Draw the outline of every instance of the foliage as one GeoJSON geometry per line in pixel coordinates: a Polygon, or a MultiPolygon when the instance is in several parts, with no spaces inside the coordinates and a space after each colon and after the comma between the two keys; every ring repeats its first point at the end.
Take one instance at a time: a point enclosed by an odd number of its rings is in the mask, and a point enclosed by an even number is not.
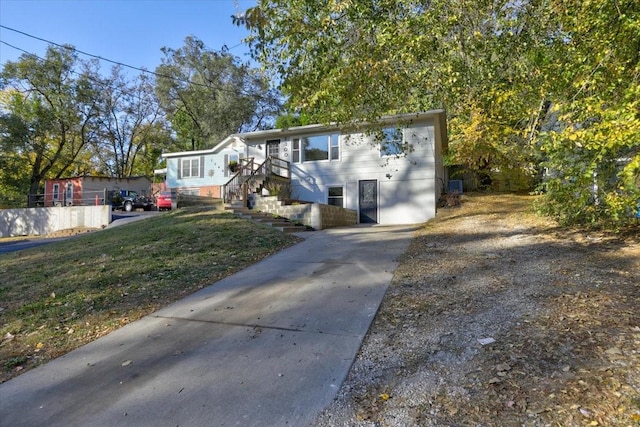
{"type": "Polygon", "coordinates": [[[313,124],[313,122],[310,117],[310,116],[304,113],[297,114],[287,113],[277,117],[275,123],[275,129],[287,129],[292,127],[303,126],[313,124]]]}
{"type": "Polygon", "coordinates": [[[268,191],[270,196],[275,196],[282,200],[289,200],[293,198],[293,189],[290,183],[274,179],[268,179],[265,183],[264,188],[268,191]]]}
{"type": "Polygon", "coordinates": [[[563,36],[554,62],[562,65],[561,82],[558,86],[559,100],[553,109],[559,123],[548,132],[541,145],[545,158],[544,164],[551,174],[544,184],[545,198],[541,210],[568,223],[602,224],[616,227],[633,220],[640,197],[640,5],[636,2],[597,2],[599,7],[571,0],[558,0],[553,3],[554,11],[562,22],[563,36]]]}
{"type": "Polygon", "coordinates": [[[104,175],[123,178],[140,174],[150,176],[164,146],[168,146],[171,139],[169,131],[164,125],[159,106],[155,97],[153,82],[145,75],[140,75],[132,82],[126,80],[119,67],[113,67],[110,77],[102,80],[100,96],[99,138],[95,148],[95,157],[99,162],[98,166],[104,175]]]}
{"type": "MultiPolygon", "coordinates": [[[[29,193],[37,193],[44,180],[48,177],[57,177],[74,170],[78,172],[89,165],[79,163],[83,150],[96,138],[95,125],[98,112],[96,90],[94,82],[97,77],[94,64],[80,61],[70,47],[49,47],[44,60],[29,54],[23,54],[17,62],[6,62],[0,75],[0,86],[4,89],[11,88],[3,99],[2,110],[5,123],[11,124],[5,127],[6,137],[3,142],[3,151],[10,152],[28,164],[29,174],[29,193]]],[[[15,174],[18,170],[10,172],[15,174]]]]}
{"type": "MultiPolygon", "coordinates": [[[[27,134],[27,130],[23,121],[17,116],[9,114],[0,114],[0,208],[6,208],[19,207],[24,205],[29,188],[29,164],[26,156],[21,155],[16,148],[21,145],[21,137],[27,134]]],[[[8,94],[4,92],[3,97],[8,94]]]]}
{"type": "Polygon", "coordinates": [[[253,55],[281,80],[283,93],[289,94],[288,109],[305,112],[323,122],[376,121],[381,115],[446,108],[450,124],[449,163],[463,166],[465,170],[495,178],[509,173],[525,184],[542,176],[542,166],[570,180],[549,181],[546,186],[548,212],[565,219],[592,222],[609,215],[624,221],[637,193],[638,119],[638,88],[640,40],[640,3],[633,1],[594,0],[585,2],[576,0],[479,1],[461,0],[353,0],[347,1],[263,0],[233,21],[246,26],[252,31],[249,40],[253,55]],[[603,197],[588,197],[594,171],[602,182],[598,185],[603,197]],[[594,215],[566,216],[587,209],[594,215]],[[572,191],[563,186],[571,181],[572,191]],[[586,146],[575,146],[578,139],[586,146]],[[548,134],[540,139],[543,128],[548,134]],[[581,196],[568,197],[577,191],[581,196]]]}
{"type": "Polygon", "coordinates": [[[240,63],[238,59],[225,51],[220,52],[207,49],[201,41],[193,37],[186,37],[184,46],[178,49],[163,48],[164,57],[162,63],[155,71],[159,76],[156,85],[156,92],[161,106],[166,113],[178,138],[181,149],[201,149],[212,146],[230,134],[245,130],[263,129],[281,109],[277,94],[269,88],[268,82],[258,70],[251,69],[248,64],[240,63]]]}

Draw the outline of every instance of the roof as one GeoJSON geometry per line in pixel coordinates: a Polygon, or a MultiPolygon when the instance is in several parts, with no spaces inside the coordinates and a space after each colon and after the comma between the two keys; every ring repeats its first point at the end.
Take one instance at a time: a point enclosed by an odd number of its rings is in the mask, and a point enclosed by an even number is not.
{"type": "MultiPolygon", "coordinates": [[[[327,131],[333,131],[351,127],[367,127],[375,124],[370,122],[354,122],[340,125],[335,123],[327,124],[315,124],[286,128],[274,129],[232,134],[213,147],[209,149],[194,151],[187,151],[161,154],[163,158],[211,154],[219,151],[228,145],[234,140],[238,139],[244,142],[248,140],[275,138],[280,138],[292,135],[298,135],[307,133],[327,131]]],[[[385,116],[380,118],[379,123],[386,124],[413,121],[420,121],[440,114],[444,114],[444,110],[429,110],[431,111],[385,116]]]]}

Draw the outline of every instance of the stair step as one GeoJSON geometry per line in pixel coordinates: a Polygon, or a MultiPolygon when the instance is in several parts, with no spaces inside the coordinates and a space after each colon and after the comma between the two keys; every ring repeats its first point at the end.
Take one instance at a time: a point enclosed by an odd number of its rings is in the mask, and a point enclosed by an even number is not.
{"type": "Polygon", "coordinates": [[[308,231],[307,226],[296,224],[285,218],[275,218],[272,214],[261,212],[257,212],[251,209],[241,207],[225,206],[225,210],[231,210],[234,214],[244,218],[249,219],[262,224],[267,225],[275,229],[285,233],[291,233],[304,231],[308,231]]]}
{"type": "Polygon", "coordinates": [[[291,225],[293,226],[281,227],[273,227],[276,229],[282,232],[287,233],[293,233],[298,232],[307,231],[307,228],[305,226],[301,226],[291,225]]]}

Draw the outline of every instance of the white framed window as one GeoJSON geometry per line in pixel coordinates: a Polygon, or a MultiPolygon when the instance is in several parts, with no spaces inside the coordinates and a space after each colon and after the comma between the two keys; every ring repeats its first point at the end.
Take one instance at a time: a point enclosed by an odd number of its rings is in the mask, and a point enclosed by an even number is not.
{"type": "Polygon", "coordinates": [[[330,156],[331,160],[339,160],[339,154],[340,156],[339,147],[340,149],[339,140],[339,135],[337,134],[331,134],[330,137],[330,156]]]}
{"type": "Polygon", "coordinates": [[[198,157],[194,157],[190,158],[179,159],[178,168],[178,172],[179,178],[199,178],[203,177],[204,168],[204,164],[203,157],[202,156],[198,157]]]}
{"type": "Polygon", "coordinates": [[[55,203],[59,201],[60,195],[60,184],[56,183],[54,184],[53,185],[53,202],[55,203]]]}
{"type": "Polygon", "coordinates": [[[328,143],[329,139],[327,135],[317,135],[303,138],[304,156],[303,162],[311,161],[328,160],[329,158],[329,147],[328,143]]]}
{"type": "Polygon", "coordinates": [[[302,162],[330,160],[339,160],[340,153],[339,136],[338,132],[332,134],[316,135],[293,139],[292,150],[293,162],[297,158],[302,162]],[[302,153],[302,158],[299,157],[302,153]]]}
{"type": "Polygon", "coordinates": [[[327,204],[340,207],[344,207],[344,186],[327,186],[327,204]]]}
{"type": "Polygon", "coordinates": [[[404,146],[403,133],[402,129],[394,128],[385,128],[377,135],[380,140],[380,155],[384,157],[385,156],[401,156],[404,152],[404,146]]]}
{"type": "Polygon", "coordinates": [[[296,163],[300,163],[301,160],[300,155],[300,138],[294,138],[292,141],[292,162],[296,163]]]}

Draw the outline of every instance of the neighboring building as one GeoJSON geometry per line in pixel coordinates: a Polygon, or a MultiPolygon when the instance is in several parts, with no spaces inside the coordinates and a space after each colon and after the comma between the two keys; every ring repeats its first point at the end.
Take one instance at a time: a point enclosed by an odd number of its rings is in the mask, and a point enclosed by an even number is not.
{"type": "Polygon", "coordinates": [[[448,178],[443,162],[443,152],[447,146],[446,120],[444,110],[384,117],[380,120],[383,128],[360,125],[358,132],[333,125],[314,125],[243,133],[231,135],[210,150],[162,154],[167,162],[166,188],[183,193],[227,199],[229,182],[236,174],[235,164],[257,166],[271,157],[285,161],[285,166],[277,166],[290,181],[292,199],[340,206],[358,211],[359,222],[371,222],[383,224],[410,224],[423,222],[435,216],[437,201],[446,187],[448,178]]]}
{"type": "Polygon", "coordinates": [[[109,177],[87,176],[45,180],[44,206],[93,205],[97,197],[100,204],[104,202],[105,191],[118,190],[131,190],[136,191],[139,195],[151,196],[151,182],[148,178],[143,176],[120,179],[109,177]]]}

